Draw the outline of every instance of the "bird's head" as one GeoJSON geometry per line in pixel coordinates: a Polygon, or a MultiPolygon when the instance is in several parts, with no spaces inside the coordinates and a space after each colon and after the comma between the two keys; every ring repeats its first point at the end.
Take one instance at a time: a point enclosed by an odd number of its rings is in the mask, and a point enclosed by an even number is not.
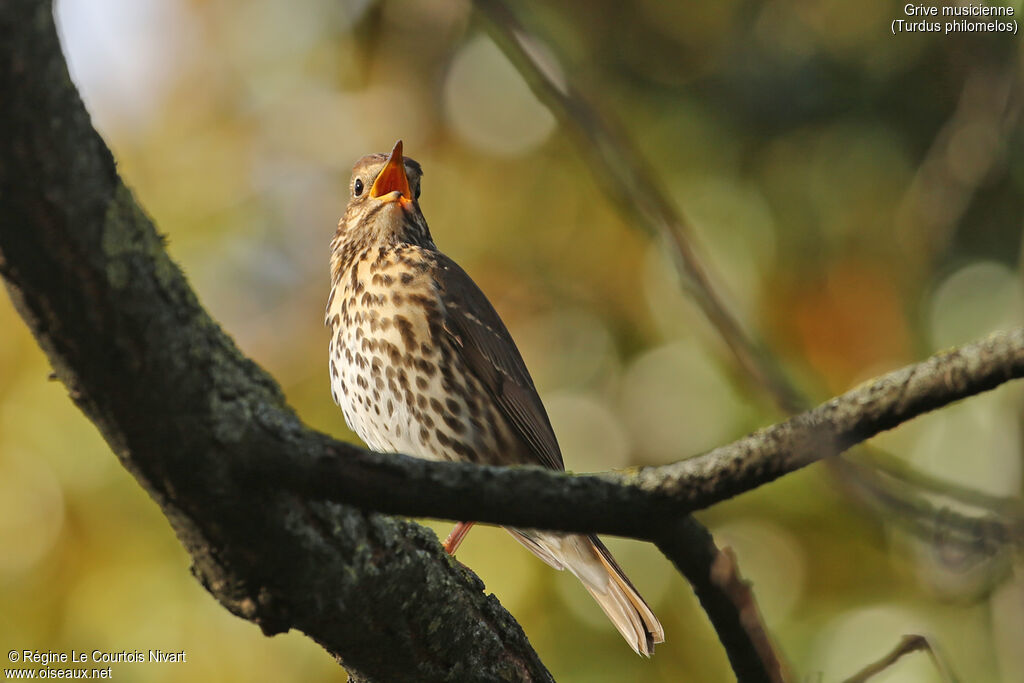
{"type": "Polygon", "coordinates": [[[345,242],[380,243],[408,242],[425,246],[432,243],[427,225],[418,204],[422,171],[418,162],[403,156],[403,145],[400,139],[389,154],[373,154],[362,157],[354,166],[349,188],[348,206],[339,227],[339,235],[345,242]]]}

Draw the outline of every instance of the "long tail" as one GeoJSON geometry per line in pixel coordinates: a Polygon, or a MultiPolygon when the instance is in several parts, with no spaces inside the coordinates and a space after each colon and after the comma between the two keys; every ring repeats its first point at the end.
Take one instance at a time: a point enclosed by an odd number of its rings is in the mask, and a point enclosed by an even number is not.
{"type": "Polygon", "coordinates": [[[664,641],[664,630],[657,618],[618,565],[606,547],[596,536],[572,535],[512,529],[507,529],[513,536],[542,560],[557,570],[568,569],[580,580],[637,654],[651,656],[655,645],[664,641]]]}

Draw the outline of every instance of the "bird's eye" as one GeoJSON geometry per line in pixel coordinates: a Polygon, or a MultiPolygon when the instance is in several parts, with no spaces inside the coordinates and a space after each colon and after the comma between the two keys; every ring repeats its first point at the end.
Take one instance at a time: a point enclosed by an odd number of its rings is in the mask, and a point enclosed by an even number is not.
{"type": "Polygon", "coordinates": [[[363,182],[361,179],[357,178],[354,183],[354,195],[357,197],[361,195],[363,190],[363,182]]]}
{"type": "Polygon", "coordinates": [[[421,192],[421,186],[418,182],[415,189],[415,194],[414,196],[415,200],[418,200],[420,196],[421,192]]]}

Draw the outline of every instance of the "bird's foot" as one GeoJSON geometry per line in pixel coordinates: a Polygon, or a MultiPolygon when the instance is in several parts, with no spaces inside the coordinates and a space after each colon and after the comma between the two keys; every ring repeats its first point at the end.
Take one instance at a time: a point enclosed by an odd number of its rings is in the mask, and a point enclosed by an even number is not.
{"type": "Polygon", "coordinates": [[[448,554],[453,555],[461,544],[467,534],[474,524],[474,522],[458,522],[442,545],[448,554]]]}

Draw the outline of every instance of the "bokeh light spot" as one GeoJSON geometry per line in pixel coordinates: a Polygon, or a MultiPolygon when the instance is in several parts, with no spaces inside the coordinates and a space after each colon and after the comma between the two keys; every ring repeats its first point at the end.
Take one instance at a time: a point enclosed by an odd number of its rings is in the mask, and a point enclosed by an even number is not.
{"type": "Polygon", "coordinates": [[[504,156],[518,156],[526,153],[542,143],[554,130],[555,120],[545,107],[538,102],[523,79],[491,40],[484,36],[476,36],[463,46],[453,60],[444,88],[445,113],[454,131],[469,144],[488,153],[504,156]]]}
{"type": "Polygon", "coordinates": [[[595,397],[585,394],[560,392],[546,397],[545,403],[549,417],[557,437],[568,469],[575,471],[600,471],[623,467],[629,464],[630,448],[628,437],[623,426],[611,408],[595,397]]]}
{"type": "Polygon", "coordinates": [[[641,458],[655,462],[670,462],[694,455],[725,442],[737,433],[738,421],[746,412],[744,405],[717,366],[704,349],[691,342],[675,342],[652,350],[637,358],[627,369],[623,379],[620,405],[632,438],[641,452],[641,458]]]}
{"type": "Polygon", "coordinates": [[[959,269],[944,280],[936,289],[930,308],[930,330],[932,347],[937,350],[972,340],[997,329],[1004,329],[1021,323],[1024,318],[1024,299],[1019,278],[1005,266],[994,262],[977,262],[959,269]]]}

